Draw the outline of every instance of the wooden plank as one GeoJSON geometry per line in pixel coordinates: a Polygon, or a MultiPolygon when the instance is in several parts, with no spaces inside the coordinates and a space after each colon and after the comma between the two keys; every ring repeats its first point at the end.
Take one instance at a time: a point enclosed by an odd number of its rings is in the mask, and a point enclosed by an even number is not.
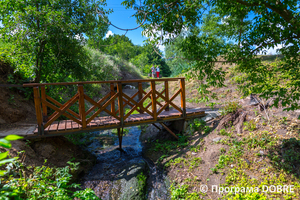
{"type": "Polygon", "coordinates": [[[49,127],[49,132],[57,131],[58,130],[59,122],[60,121],[56,121],[52,123],[50,129],[49,127]]]}
{"type": "Polygon", "coordinates": [[[185,79],[183,78],[181,79],[180,80],[181,96],[181,107],[183,111],[183,117],[186,117],[186,102],[185,87],[185,79]]]}
{"type": "Polygon", "coordinates": [[[99,117],[95,117],[94,121],[95,121],[96,124],[97,122],[97,126],[101,126],[101,119],[100,121],[99,117]]]}
{"type": "Polygon", "coordinates": [[[151,124],[159,130],[161,130],[160,126],[159,128],[155,123],[151,124]]]}
{"type": "Polygon", "coordinates": [[[66,103],[65,103],[61,109],[56,107],[55,106],[51,104],[46,101],[42,100],[47,106],[57,111],[53,114],[55,114],[52,118],[51,117],[45,125],[45,127],[49,126],[52,123],[60,116],[63,115],[73,120],[74,121],[78,122],[76,123],[81,123],[81,122],[72,116],[64,112],[77,101],[78,97],[78,95],[75,95],[75,96],[66,103]]]}
{"type": "Polygon", "coordinates": [[[72,121],[72,128],[75,129],[79,129],[79,124],[76,122],[72,121]]]}
{"type": "MultiPolygon", "coordinates": [[[[127,80],[123,80],[115,81],[117,80],[109,81],[90,81],[72,82],[68,82],[50,83],[31,83],[23,84],[23,87],[34,87],[52,85],[75,85],[82,84],[80,85],[87,84],[92,84],[109,83],[116,83],[114,84],[124,83],[149,82],[153,81],[153,79],[131,79],[127,80]]],[[[171,81],[177,81],[183,78],[181,77],[177,77],[179,78],[169,78],[155,79],[156,82],[171,81]]]]}
{"type": "Polygon", "coordinates": [[[137,103],[137,102],[131,99],[125,94],[123,94],[124,97],[131,101],[135,104],[137,104],[131,109],[136,109],[138,106],[143,110],[149,114],[151,115],[153,113],[150,113],[147,109],[142,106],[143,101],[148,98],[149,95],[150,97],[151,93],[152,90],[146,94],[142,99],[142,100],[137,103]]]}
{"type": "Polygon", "coordinates": [[[118,95],[119,93],[118,100],[118,107],[119,109],[120,123],[122,127],[124,123],[124,114],[123,103],[123,99],[122,84],[120,83],[118,83],[117,87],[118,95]]]}
{"type": "Polygon", "coordinates": [[[98,115],[105,109],[106,109],[106,108],[110,103],[111,105],[111,103],[119,94],[119,92],[117,93],[106,102],[102,107],[102,108],[95,112],[87,121],[87,123],[88,123],[98,115]]]}
{"type": "Polygon", "coordinates": [[[151,88],[152,92],[151,96],[152,102],[152,112],[153,118],[156,122],[157,119],[157,115],[156,104],[156,92],[157,94],[155,86],[155,81],[151,81],[151,88]]]}
{"type": "Polygon", "coordinates": [[[33,88],[34,94],[34,98],[36,114],[38,129],[38,131],[39,135],[43,135],[44,130],[43,125],[43,120],[41,106],[41,102],[39,90],[39,87],[35,87],[33,88]]]}
{"type": "Polygon", "coordinates": [[[88,123],[86,120],[85,104],[84,99],[85,99],[84,96],[83,86],[82,84],[78,84],[78,88],[79,100],[78,99],[79,103],[79,113],[83,129],[84,127],[85,129],[88,123]]]}
{"type": "MultiPolygon", "coordinates": [[[[47,99],[56,105],[60,107],[63,107],[63,104],[60,103],[54,99],[47,95],[46,94],[46,99],[47,99]]],[[[69,109],[67,109],[67,113],[68,112],[79,119],[80,119],[80,118],[79,114],[78,114],[73,111],[69,109]]],[[[49,118],[51,118],[50,116],[49,118]]]]}
{"type": "Polygon", "coordinates": [[[85,99],[89,101],[91,100],[96,103],[92,103],[95,105],[93,106],[86,112],[86,116],[87,115],[91,112],[96,108],[98,107],[99,108],[103,107],[101,105],[102,101],[103,103],[109,96],[110,98],[110,93],[107,93],[109,94],[105,94],[107,95],[101,99],[97,102],[96,102],[91,98],[89,96],[85,95],[85,99]]]}
{"type": "Polygon", "coordinates": [[[63,121],[59,121],[59,124],[57,130],[58,131],[62,130],[65,131],[65,120],[61,120],[63,121]]]}
{"type": "MultiPolygon", "coordinates": [[[[143,92],[142,83],[140,82],[138,82],[138,94],[139,96],[138,97],[140,102],[142,99],[143,92]]],[[[145,112],[141,109],[140,108],[140,113],[144,113],[145,112]]]]}
{"type": "MultiPolygon", "coordinates": [[[[114,84],[112,83],[110,83],[110,96],[112,97],[115,93],[114,88],[114,84]]],[[[114,115],[115,113],[115,102],[114,100],[111,104],[111,111],[114,115]]]]}
{"type": "Polygon", "coordinates": [[[74,129],[72,127],[72,120],[67,120],[66,126],[66,130],[74,129]]]}
{"type": "MultiPolygon", "coordinates": [[[[179,94],[181,89],[180,90],[175,93],[177,94],[174,94],[172,98],[169,100],[165,99],[165,97],[163,97],[159,92],[158,94],[161,98],[165,100],[167,104],[170,104],[171,105],[180,112],[182,113],[183,111],[176,105],[171,101],[174,99],[175,99],[175,97],[179,94]]],[[[166,104],[162,107],[163,109],[160,109],[160,111],[158,113],[162,112],[163,110],[166,105],[166,104]]]]}
{"type": "MultiPolygon", "coordinates": [[[[169,100],[169,86],[168,81],[165,81],[165,96],[166,100],[170,101],[169,100]]],[[[165,111],[169,111],[169,106],[168,104],[165,108],[165,111]]]]}
{"type": "MultiPolygon", "coordinates": [[[[43,122],[46,122],[48,120],[47,117],[47,107],[43,102],[42,104],[42,108],[43,118],[43,122]]],[[[45,86],[41,86],[41,99],[46,100],[46,97],[45,86]]]]}
{"type": "Polygon", "coordinates": [[[93,127],[97,126],[97,124],[94,119],[88,124],[89,127],[93,127]]]}
{"type": "MultiPolygon", "coordinates": [[[[104,111],[110,115],[111,115],[117,119],[120,120],[120,118],[110,111],[105,108],[104,105],[108,105],[109,104],[105,104],[102,106],[98,103],[96,102],[91,98],[86,95],[85,94],[85,99],[89,101],[90,103],[95,104],[93,105],[99,108],[99,110],[103,110],[100,112],[104,111]]],[[[89,119],[86,121],[90,121],[90,117],[89,119]]],[[[114,100],[111,102],[114,103],[114,100]]],[[[115,97],[116,99],[116,96],[115,97]]]]}

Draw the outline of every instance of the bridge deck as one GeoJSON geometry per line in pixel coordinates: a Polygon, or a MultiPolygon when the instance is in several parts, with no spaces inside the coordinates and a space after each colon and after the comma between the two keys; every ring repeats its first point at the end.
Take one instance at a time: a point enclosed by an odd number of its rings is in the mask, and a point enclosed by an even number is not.
{"type": "MultiPolygon", "coordinates": [[[[66,133],[70,133],[88,131],[92,131],[113,128],[121,128],[120,121],[111,116],[105,116],[101,117],[97,117],[91,121],[83,131],[82,126],[81,125],[71,120],[67,120],[57,121],[54,122],[48,127],[44,130],[44,134],[49,136],[50,135],[57,135],[66,133]]],[[[172,110],[168,111],[164,111],[158,116],[156,121],[154,121],[153,117],[147,113],[141,114],[134,114],[129,116],[124,122],[124,127],[132,126],[136,125],[153,123],[165,121],[169,121],[183,119],[182,114],[176,110],[172,110]]],[[[194,109],[187,109],[186,112],[187,115],[186,118],[190,118],[200,116],[204,116],[205,114],[204,110],[194,109]]],[[[34,135],[27,135],[27,137],[33,136],[39,133],[37,128],[34,132],[34,135]]]]}
{"type": "MultiPolygon", "coordinates": [[[[190,109],[186,107],[185,86],[185,78],[168,78],[166,79],[149,79],[135,80],[107,81],[52,83],[36,83],[24,84],[24,87],[33,87],[35,106],[37,121],[37,129],[25,137],[44,137],[100,130],[107,129],[117,128],[120,141],[122,141],[122,136],[120,132],[120,128],[125,127],[146,124],[161,123],[167,121],[180,120],[200,116],[204,116],[205,112],[201,109],[190,109]],[[55,86],[66,87],[66,91],[71,91],[73,92],[69,99],[65,99],[64,103],[56,100],[47,93],[55,86]],[[100,88],[111,88],[104,91],[99,100],[99,94],[88,95],[86,84],[102,84],[100,88]],[[133,83],[137,87],[129,92],[123,91],[123,84],[133,83]],[[67,120],[58,121],[62,114],[67,120]],[[169,89],[169,81],[176,82],[169,89]],[[148,89],[143,88],[143,83],[148,83],[148,89]],[[156,87],[158,81],[162,83],[156,87]],[[77,92],[74,91],[77,84],[77,92]],[[180,99],[180,103],[175,101],[180,99]],[[137,112],[141,114],[132,114],[137,112]],[[106,116],[99,117],[104,114],[106,116]]],[[[170,129],[169,131],[174,137],[178,138],[170,129]]],[[[168,130],[163,124],[160,124],[168,130]]]]}

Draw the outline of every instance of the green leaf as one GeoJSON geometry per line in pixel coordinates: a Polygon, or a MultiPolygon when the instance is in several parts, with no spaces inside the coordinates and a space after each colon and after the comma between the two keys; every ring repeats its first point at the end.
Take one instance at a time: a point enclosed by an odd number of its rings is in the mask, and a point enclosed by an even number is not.
{"type": "Polygon", "coordinates": [[[7,163],[12,162],[17,159],[15,158],[11,158],[9,159],[1,160],[0,162],[0,166],[7,163]]]}
{"type": "Polygon", "coordinates": [[[11,141],[20,139],[24,138],[22,136],[14,135],[9,135],[4,138],[5,139],[9,141],[11,141]]]}
{"type": "Polygon", "coordinates": [[[8,140],[4,139],[0,139],[0,146],[7,148],[11,148],[11,144],[8,140]]]}
{"type": "Polygon", "coordinates": [[[5,153],[0,153],[0,160],[1,160],[5,159],[8,155],[8,152],[3,152],[5,153]]]}
{"type": "Polygon", "coordinates": [[[0,170],[0,176],[2,176],[7,172],[5,170],[0,170]]]}

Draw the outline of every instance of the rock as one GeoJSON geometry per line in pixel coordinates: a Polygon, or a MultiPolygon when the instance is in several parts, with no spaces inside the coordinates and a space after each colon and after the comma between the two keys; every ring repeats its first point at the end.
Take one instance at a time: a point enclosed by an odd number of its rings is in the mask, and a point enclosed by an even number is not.
{"type": "Polygon", "coordinates": [[[218,138],[214,138],[213,141],[214,142],[218,142],[223,139],[219,137],[218,138]]]}
{"type": "Polygon", "coordinates": [[[222,114],[218,111],[205,111],[206,116],[201,118],[202,120],[206,122],[212,119],[216,118],[222,114]]]}
{"type": "Polygon", "coordinates": [[[118,199],[123,200],[140,200],[145,199],[145,190],[146,182],[142,183],[140,180],[140,183],[138,177],[142,172],[145,176],[145,172],[147,168],[147,167],[146,163],[141,159],[136,158],[138,159],[134,159],[129,162],[124,166],[124,170],[121,170],[125,173],[120,173],[118,176],[119,180],[115,181],[114,180],[114,185],[112,190],[111,191],[111,195],[113,196],[117,194],[115,192],[119,190],[120,194],[118,199]]]}
{"type": "Polygon", "coordinates": [[[135,89],[135,87],[131,85],[126,85],[122,88],[125,89],[135,89]]]}

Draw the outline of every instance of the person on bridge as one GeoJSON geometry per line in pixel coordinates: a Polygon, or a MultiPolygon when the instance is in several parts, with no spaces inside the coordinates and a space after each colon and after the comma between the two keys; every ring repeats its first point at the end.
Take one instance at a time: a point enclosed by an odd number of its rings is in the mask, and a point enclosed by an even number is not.
{"type": "Polygon", "coordinates": [[[155,78],[155,74],[156,70],[154,66],[154,63],[151,69],[152,73],[152,78],[155,78]]]}
{"type": "Polygon", "coordinates": [[[157,78],[161,78],[159,77],[160,71],[160,69],[158,65],[156,69],[157,78]]]}

